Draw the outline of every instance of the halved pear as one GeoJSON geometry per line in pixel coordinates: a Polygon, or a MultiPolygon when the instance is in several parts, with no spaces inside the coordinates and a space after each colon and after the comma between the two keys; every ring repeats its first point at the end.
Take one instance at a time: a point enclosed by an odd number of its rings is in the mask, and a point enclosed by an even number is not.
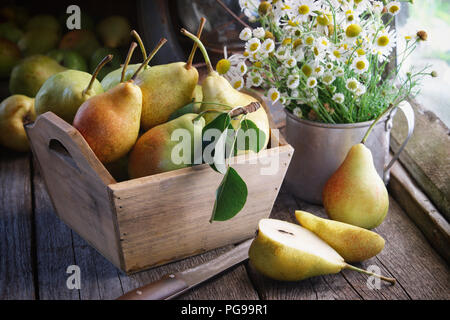
{"type": "Polygon", "coordinates": [[[250,246],[249,253],[250,263],[261,273],[275,280],[288,281],[297,281],[312,277],[321,275],[338,273],[343,269],[349,269],[374,276],[394,284],[396,280],[392,278],[387,278],[347,264],[342,257],[334,249],[312,232],[298,225],[283,221],[274,219],[262,219],[259,223],[258,235],[250,246]]]}
{"type": "Polygon", "coordinates": [[[385,244],[385,240],[381,236],[376,233],[363,228],[358,227],[345,223],[321,218],[307,212],[297,210],[295,213],[297,221],[304,227],[317,235],[328,244],[343,257],[346,262],[361,262],[375,256],[383,250],[385,244]]]}

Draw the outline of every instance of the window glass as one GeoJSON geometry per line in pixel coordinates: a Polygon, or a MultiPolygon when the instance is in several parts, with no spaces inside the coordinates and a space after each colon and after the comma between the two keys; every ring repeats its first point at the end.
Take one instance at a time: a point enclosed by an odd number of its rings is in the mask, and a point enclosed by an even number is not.
{"type": "MultiPolygon", "coordinates": [[[[437,71],[439,77],[435,78],[426,77],[423,81],[421,91],[416,100],[426,109],[432,111],[445,123],[447,127],[450,127],[450,0],[421,0],[413,2],[415,4],[403,3],[402,12],[399,14],[397,22],[398,34],[402,37],[406,35],[413,35],[420,30],[425,30],[428,35],[428,40],[420,44],[418,49],[407,59],[402,69],[403,72],[407,72],[413,64],[419,68],[430,64],[432,70],[437,71]]],[[[399,41],[398,52],[402,52],[402,45],[405,41],[399,41]]]]}

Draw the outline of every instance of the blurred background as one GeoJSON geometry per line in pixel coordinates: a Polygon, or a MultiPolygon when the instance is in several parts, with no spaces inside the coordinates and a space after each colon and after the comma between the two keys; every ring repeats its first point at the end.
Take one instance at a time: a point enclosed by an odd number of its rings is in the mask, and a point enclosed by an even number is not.
{"type": "MultiPolygon", "coordinates": [[[[413,64],[420,68],[429,65],[431,70],[435,70],[438,74],[437,78],[427,78],[424,80],[422,90],[416,99],[424,108],[433,112],[445,123],[447,127],[450,127],[450,0],[420,0],[411,5],[408,3],[402,3],[402,9],[397,21],[397,27],[400,37],[416,33],[418,30],[425,30],[428,34],[428,40],[420,45],[418,49],[407,60],[403,68],[403,72],[407,72],[413,64]]],[[[398,52],[402,51],[402,45],[399,45],[398,52]]]]}

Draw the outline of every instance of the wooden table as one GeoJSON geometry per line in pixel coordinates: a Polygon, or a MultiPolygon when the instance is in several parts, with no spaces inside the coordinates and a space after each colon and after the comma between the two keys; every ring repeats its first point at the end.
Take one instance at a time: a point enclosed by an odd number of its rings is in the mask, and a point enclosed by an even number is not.
{"type": "MultiPolygon", "coordinates": [[[[40,174],[30,154],[19,154],[0,148],[0,299],[113,299],[130,290],[158,279],[166,273],[178,271],[200,264],[227,251],[230,246],[130,276],[123,274],[59,220],[55,215],[40,174]],[[65,284],[69,276],[66,272],[69,265],[78,265],[81,270],[81,290],[69,290],[65,284]]],[[[370,290],[366,284],[367,276],[347,270],[339,274],[322,276],[299,282],[285,283],[270,280],[260,275],[246,262],[239,265],[183,295],[179,299],[390,299],[450,299],[450,277],[449,266],[431,247],[421,232],[392,197],[390,208],[386,220],[375,230],[386,239],[385,249],[375,258],[358,265],[364,268],[374,265],[378,266],[384,274],[396,278],[398,282],[394,287],[383,283],[380,290],[370,290]]],[[[270,217],[294,221],[293,214],[295,209],[303,209],[324,216],[323,208],[307,204],[295,198],[282,188],[270,217]]]]}

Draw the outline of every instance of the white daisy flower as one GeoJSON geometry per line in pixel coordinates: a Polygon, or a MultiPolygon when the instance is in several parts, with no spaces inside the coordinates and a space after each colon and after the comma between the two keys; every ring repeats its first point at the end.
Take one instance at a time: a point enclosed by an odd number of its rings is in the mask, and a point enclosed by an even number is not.
{"type": "Polygon", "coordinates": [[[261,75],[258,73],[250,73],[247,77],[247,87],[259,87],[263,83],[263,79],[261,75]]]}
{"type": "Polygon", "coordinates": [[[245,45],[246,52],[247,51],[251,54],[253,54],[259,51],[260,47],[261,47],[261,43],[259,39],[257,38],[251,38],[250,41],[249,39],[245,45]]]}
{"type": "Polygon", "coordinates": [[[273,103],[275,103],[279,100],[280,96],[280,92],[276,88],[272,87],[268,92],[267,94],[267,98],[273,103]]]}
{"type": "Polygon", "coordinates": [[[323,49],[327,49],[330,45],[330,42],[328,38],[324,37],[319,37],[321,38],[318,38],[316,43],[323,49]]]}
{"type": "Polygon", "coordinates": [[[297,107],[292,110],[294,111],[292,111],[295,116],[299,118],[302,118],[303,116],[301,108],[297,107]]]}
{"type": "Polygon", "coordinates": [[[234,89],[239,90],[243,88],[244,84],[244,79],[241,77],[233,77],[230,82],[234,89]]]}
{"type": "Polygon", "coordinates": [[[292,68],[296,66],[297,64],[297,60],[293,57],[291,57],[286,60],[285,59],[284,66],[288,68],[292,68]]]}
{"type": "Polygon", "coordinates": [[[354,78],[351,78],[346,81],[346,88],[350,91],[354,93],[358,90],[359,85],[360,85],[358,80],[354,78]]]}
{"type": "Polygon", "coordinates": [[[306,83],[308,88],[315,88],[317,85],[317,79],[314,77],[310,77],[308,78],[306,83]]]}
{"type": "Polygon", "coordinates": [[[362,35],[363,29],[360,24],[356,23],[349,23],[351,24],[347,24],[344,29],[345,31],[345,40],[350,43],[354,43],[357,38],[362,35]]]}
{"type": "Polygon", "coordinates": [[[341,67],[337,67],[334,72],[334,75],[337,77],[343,77],[345,74],[345,72],[343,68],[341,67]]]}
{"type": "Polygon", "coordinates": [[[275,44],[273,40],[271,39],[267,39],[262,43],[261,50],[261,51],[265,53],[269,53],[275,50],[275,44]]]}
{"type": "Polygon", "coordinates": [[[287,87],[291,89],[296,89],[299,85],[299,76],[297,75],[289,75],[287,81],[287,87]]]}
{"type": "Polygon", "coordinates": [[[326,84],[326,85],[330,85],[334,82],[336,78],[331,72],[328,72],[324,74],[322,78],[322,82],[326,84]]]}
{"type": "Polygon", "coordinates": [[[366,72],[369,68],[370,63],[369,62],[366,57],[362,56],[363,57],[358,57],[353,60],[351,68],[358,74],[362,74],[366,72]]]}
{"type": "Polygon", "coordinates": [[[320,65],[316,65],[314,68],[313,74],[317,77],[319,77],[323,75],[324,73],[324,68],[320,65]]]}
{"type": "Polygon", "coordinates": [[[357,89],[355,93],[358,96],[360,96],[366,93],[366,87],[364,85],[360,84],[359,84],[357,89]]]}
{"type": "Polygon", "coordinates": [[[396,44],[396,35],[395,30],[393,30],[389,31],[389,26],[388,28],[378,33],[377,37],[374,40],[374,45],[372,51],[373,54],[378,54],[379,56],[378,57],[380,62],[384,61],[389,55],[396,44]]]}
{"type": "Polygon", "coordinates": [[[292,14],[295,16],[295,20],[301,22],[307,22],[310,17],[318,15],[313,11],[321,10],[320,9],[320,4],[317,2],[313,0],[298,0],[294,7],[293,5],[293,10],[292,14]]]}
{"type": "Polygon", "coordinates": [[[252,30],[250,28],[246,27],[240,32],[239,37],[241,40],[246,41],[250,40],[252,37],[252,30]]]}
{"type": "Polygon", "coordinates": [[[280,60],[283,61],[289,58],[290,56],[289,51],[284,47],[280,46],[275,52],[275,56],[280,60]]]}
{"type": "Polygon", "coordinates": [[[305,53],[303,49],[299,48],[298,48],[294,51],[293,56],[297,61],[301,61],[304,60],[305,56],[305,53]]]}
{"type": "Polygon", "coordinates": [[[394,1],[387,4],[386,8],[389,14],[391,14],[393,16],[397,15],[400,11],[401,10],[401,6],[400,2],[396,1],[394,1]]]}
{"type": "Polygon", "coordinates": [[[263,39],[265,35],[265,31],[262,27],[258,27],[253,30],[253,37],[254,37],[258,38],[263,39]]]}
{"type": "Polygon", "coordinates": [[[238,69],[241,76],[245,75],[247,71],[247,66],[245,62],[243,62],[245,61],[241,62],[237,65],[237,69],[238,69]]]}
{"type": "Polygon", "coordinates": [[[331,71],[334,67],[333,63],[329,62],[327,63],[326,63],[325,67],[326,69],[331,71]]]}
{"type": "Polygon", "coordinates": [[[382,2],[380,1],[374,1],[372,4],[372,11],[377,14],[381,14],[383,10],[384,6],[382,2]]]}
{"type": "Polygon", "coordinates": [[[337,93],[333,95],[332,100],[337,103],[340,104],[341,104],[345,101],[345,97],[344,94],[340,93],[337,93]]]}

